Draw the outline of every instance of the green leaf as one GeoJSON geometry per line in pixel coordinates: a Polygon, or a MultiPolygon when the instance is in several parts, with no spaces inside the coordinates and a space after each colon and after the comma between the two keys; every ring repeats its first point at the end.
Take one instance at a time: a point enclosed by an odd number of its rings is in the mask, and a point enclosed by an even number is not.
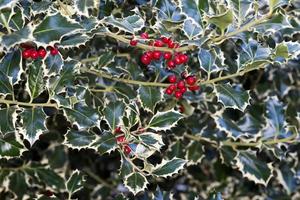
{"type": "Polygon", "coordinates": [[[273,169],[270,162],[268,165],[267,163],[258,159],[255,153],[251,153],[250,151],[239,151],[238,156],[234,159],[236,160],[238,169],[242,172],[243,176],[256,183],[262,184],[265,186],[267,185],[272,176],[273,169]]]}
{"type": "Polygon", "coordinates": [[[186,35],[190,40],[197,36],[201,34],[202,30],[201,26],[199,24],[195,23],[192,19],[189,18],[185,20],[183,26],[183,30],[186,35]]]}
{"type": "Polygon", "coordinates": [[[65,144],[69,147],[77,149],[88,147],[95,141],[96,137],[97,136],[93,134],[88,131],[82,130],[84,131],[70,130],[69,130],[66,135],[66,139],[65,144]]]}
{"type": "Polygon", "coordinates": [[[13,94],[13,88],[9,79],[7,75],[5,75],[1,70],[0,72],[0,94],[13,94]]]}
{"type": "Polygon", "coordinates": [[[125,179],[124,183],[125,185],[129,190],[131,192],[135,195],[140,192],[145,190],[148,183],[148,182],[145,176],[140,173],[136,172],[133,173],[128,175],[125,179]]]}
{"type": "Polygon", "coordinates": [[[277,57],[281,57],[287,59],[289,57],[289,53],[287,45],[283,43],[282,43],[278,45],[277,44],[275,51],[275,55],[273,56],[277,57]]]}
{"type": "Polygon", "coordinates": [[[80,45],[85,45],[86,42],[91,39],[91,37],[87,35],[80,33],[76,34],[75,34],[68,36],[66,36],[61,39],[60,46],[64,47],[65,48],[71,48],[78,47],[79,49],[80,45]]]}
{"type": "Polygon", "coordinates": [[[237,155],[238,154],[236,150],[235,150],[230,146],[221,146],[221,148],[219,148],[220,153],[220,157],[222,161],[222,163],[229,165],[227,166],[232,166],[233,164],[233,162],[237,155]]]}
{"type": "Polygon", "coordinates": [[[149,111],[153,113],[155,108],[156,104],[161,101],[162,97],[162,94],[160,89],[155,87],[141,86],[140,87],[138,91],[139,96],[138,96],[141,102],[144,109],[149,111]]]}
{"type": "Polygon", "coordinates": [[[45,63],[46,73],[46,74],[51,75],[55,75],[59,73],[63,65],[63,60],[61,55],[59,54],[57,54],[53,56],[51,55],[52,56],[47,56],[47,57],[44,62],[45,63]]]}
{"type": "Polygon", "coordinates": [[[15,157],[20,156],[23,151],[23,147],[17,140],[15,136],[15,133],[9,133],[3,136],[0,136],[0,158],[7,157],[15,157]]]}
{"type": "Polygon", "coordinates": [[[10,174],[9,181],[9,186],[10,190],[14,192],[19,198],[20,199],[27,193],[28,185],[25,177],[26,175],[21,171],[16,171],[16,172],[11,175],[10,174]]]}
{"type": "Polygon", "coordinates": [[[182,2],[181,0],[182,7],[182,11],[188,16],[193,19],[194,23],[195,21],[197,26],[198,25],[201,28],[199,25],[202,25],[202,19],[201,14],[197,5],[196,1],[194,0],[183,0],[182,2]]]}
{"type": "Polygon", "coordinates": [[[154,115],[150,121],[148,127],[157,131],[162,130],[168,130],[175,126],[178,121],[182,118],[183,118],[183,115],[176,111],[172,110],[171,111],[159,112],[154,115]]]}
{"type": "Polygon", "coordinates": [[[95,4],[95,1],[93,0],[75,0],[75,5],[77,9],[79,12],[79,14],[89,16],[89,12],[87,11],[91,8],[94,8],[95,4]]]}
{"type": "Polygon", "coordinates": [[[216,85],[215,86],[215,91],[218,98],[218,101],[222,103],[225,107],[226,108],[231,108],[238,109],[242,111],[244,111],[249,104],[250,96],[249,97],[249,92],[246,91],[240,87],[239,86],[233,87],[229,84],[218,84],[216,85]]]}
{"type": "Polygon", "coordinates": [[[14,107],[10,107],[6,108],[0,109],[0,132],[3,136],[4,135],[7,133],[15,131],[15,127],[16,113],[16,108],[14,107]]]}
{"type": "Polygon", "coordinates": [[[44,43],[48,45],[49,43],[59,41],[64,35],[73,33],[76,31],[78,31],[83,28],[76,22],[70,20],[58,13],[55,14],[50,16],[48,16],[37,26],[33,32],[33,35],[36,40],[36,41],[44,43]]]}
{"type": "Polygon", "coordinates": [[[94,147],[95,147],[100,154],[109,153],[115,149],[116,149],[117,145],[116,139],[114,135],[112,133],[108,132],[104,132],[104,134],[99,137],[92,145],[94,147]]]}
{"type": "Polygon", "coordinates": [[[269,0],[269,4],[270,10],[272,10],[276,9],[276,8],[281,6],[284,5],[288,4],[290,2],[287,0],[269,0]]]}
{"type": "Polygon", "coordinates": [[[18,30],[22,29],[25,21],[22,10],[18,9],[16,12],[11,18],[9,22],[9,25],[12,29],[17,30],[18,30]]]}
{"type": "Polygon", "coordinates": [[[204,153],[204,149],[203,145],[199,142],[197,141],[193,141],[186,147],[187,149],[186,156],[186,160],[188,160],[188,163],[191,164],[196,164],[200,163],[202,159],[203,159],[205,155],[204,153]]]}
{"type": "Polygon", "coordinates": [[[28,75],[28,84],[31,95],[31,99],[35,99],[37,97],[42,93],[45,87],[44,80],[43,81],[44,75],[44,65],[42,61],[40,60],[36,60],[38,61],[35,61],[28,66],[29,70],[28,75]]]}
{"type": "Polygon", "coordinates": [[[11,5],[14,4],[18,1],[16,0],[0,0],[0,9],[9,7],[13,6],[11,5]]]}
{"type": "MultiPolygon", "coordinates": [[[[12,51],[7,53],[2,59],[0,63],[1,80],[0,81],[1,85],[4,84],[9,87],[9,85],[6,85],[10,82],[7,82],[7,78],[4,77],[7,76],[12,78],[12,82],[13,84],[17,82],[19,79],[22,72],[21,63],[21,54],[20,50],[15,50],[17,51],[12,51]],[[3,77],[3,81],[2,79],[3,77]],[[4,82],[5,80],[5,84],[4,82]]],[[[6,91],[8,90],[6,87],[6,91]]]]}
{"type": "Polygon", "coordinates": [[[297,190],[297,184],[298,180],[297,176],[293,170],[292,169],[294,168],[285,163],[284,163],[277,169],[276,170],[277,174],[277,178],[279,182],[284,188],[287,192],[289,196],[290,195],[297,190]]]}
{"type": "Polygon", "coordinates": [[[22,113],[20,113],[21,119],[22,117],[23,129],[22,133],[24,137],[24,139],[28,140],[31,146],[36,142],[41,134],[46,130],[45,123],[46,115],[41,107],[31,107],[33,108],[28,108],[24,109],[22,113]]]}
{"type": "Polygon", "coordinates": [[[106,23],[125,31],[133,34],[134,33],[140,30],[144,27],[145,23],[143,19],[140,16],[136,15],[132,15],[121,19],[119,18],[115,18],[112,16],[111,16],[104,18],[104,20],[106,23]]]}
{"type": "Polygon", "coordinates": [[[238,22],[238,26],[240,26],[245,20],[246,15],[251,11],[253,1],[249,0],[232,0],[228,2],[230,2],[233,8],[233,13],[235,17],[238,22]]]}
{"type": "Polygon", "coordinates": [[[161,164],[156,165],[152,171],[152,174],[156,176],[162,177],[166,177],[171,176],[174,174],[178,173],[179,170],[183,169],[183,168],[187,161],[183,159],[177,158],[176,157],[170,160],[162,160],[161,164]]]}
{"type": "Polygon", "coordinates": [[[64,113],[65,111],[66,116],[69,121],[77,126],[78,126],[79,129],[84,129],[89,128],[95,126],[99,126],[100,122],[99,121],[99,115],[97,111],[91,107],[88,106],[81,103],[76,103],[73,108],[71,108],[63,107],[64,113]]]}
{"type": "Polygon", "coordinates": [[[78,191],[82,188],[83,188],[83,176],[78,170],[74,170],[76,171],[73,171],[66,184],[66,187],[68,191],[69,196],[70,198],[72,194],[78,191]]]}
{"type": "Polygon", "coordinates": [[[233,21],[233,13],[231,9],[228,9],[222,13],[218,15],[210,16],[206,16],[206,20],[210,23],[214,24],[220,29],[222,34],[223,34],[225,30],[233,21]]]}
{"type": "Polygon", "coordinates": [[[186,148],[185,144],[183,144],[182,140],[178,139],[177,141],[172,143],[168,149],[168,158],[172,159],[173,158],[175,157],[184,159],[186,155],[186,151],[185,153],[186,148]]]}
{"type": "Polygon", "coordinates": [[[157,151],[160,151],[160,149],[164,144],[162,138],[162,136],[158,134],[149,132],[145,132],[147,133],[138,134],[140,135],[138,136],[141,142],[142,140],[143,144],[148,146],[148,147],[157,151]]]}
{"type": "Polygon", "coordinates": [[[124,113],[125,107],[125,103],[124,105],[123,101],[113,101],[115,102],[111,102],[106,105],[103,111],[104,117],[105,119],[108,123],[111,129],[111,130],[115,130],[115,129],[121,122],[122,117],[124,113]]]}
{"type": "MultiPolygon", "coordinates": [[[[17,44],[19,44],[27,40],[28,40],[32,39],[29,37],[32,35],[32,31],[29,27],[25,27],[17,31],[10,33],[12,34],[7,34],[2,37],[2,39],[1,44],[7,48],[8,49],[12,47],[17,44]]],[[[1,36],[0,38],[1,40],[1,36]]]]}
{"type": "Polygon", "coordinates": [[[133,167],[130,162],[127,161],[123,154],[121,154],[121,165],[119,170],[120,174],[119,172],[120,177],[124,178],[128,175],[133,172],[133,167]]]}
{"type": "Polygon", "coordinates": [[[53,187],[59,190],[61,190],[65,189],[65,180],[55,172],[52,169],[48,168],[36,167],[38,168],[33,168],[28,171],[33,171],[42,182],[48,186],[53,187]]]}
{"type": "Polygon", "coordinates": [[[185,17],[180,11],[175,3],[171,0],[154,0],[153,3],[157,8],[159,11],[158,15],[158,19],[163,21],[164,20],[172,22],[177,22],[182,21],[185,17]]]}
{"type": "Polygon", "coordinates": [[[216,59],[216,55],[214,54],[212,50],[200,49],[198,53],[198,59],[200,64],[200,68],[207,72],[208,73],[214,72],[219,70],[215,63],[216,59]]]}

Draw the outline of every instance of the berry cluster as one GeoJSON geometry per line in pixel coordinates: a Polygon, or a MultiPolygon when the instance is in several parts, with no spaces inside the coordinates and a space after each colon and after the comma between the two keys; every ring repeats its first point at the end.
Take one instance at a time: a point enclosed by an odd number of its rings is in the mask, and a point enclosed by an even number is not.
{"type": "MultiPolygon", "coordinates": [[[[131,150],[130,146],[128,144],[124,144],[126,143],[126,139],[124,135],[120,135],[122,136],[118,136],[116,140],[117,140],[117,142],[121,144],[123,148],[123,150],[127,155],[130,154],[131,150]]],[[[117,127],[114,132],[116,133],[114,134],[123,134],[123,132],[120,127],[117,127]]]]}
{"type": "MultiPolygon", "coordinates": [[[[153,61],[156,61],[161,59],[162,57],[166,62],[167,68],[169,69],[173,69],[178,65],[184,64],[188,62],[188,56],[185,54],[180,53],[176,53],[172,54],[171,52],[163,52],[156,50],[152,51],[148,51],[143,54],[140,59],[143,64],[148,65],[153,61]]],[[[180,45],[172,40],[173,39],[162,36],[161,38],[154,41],[151,40],[148,44],[148,45],[156,47],[167,47],[171,49],[175,49],[179,47],[180,47],[180,45]]],[[[149,35],[147,33],[143,33],[139,36],[143,39],[149,39],[149,35]]],[[[130,45],[135,46],[137,45],[138,41],[133,38],[130,42],[130,45]]]]}
{"type": "Polygon", "coordinates": [[[172,84],[167,87],[165,91],[166,94],[170,95],[174,94],[174,95],[176,99],[180,99],[187,90],[187,88],[191,91],[196,91],[200,89],[200,86],[196,84],[197,80],[195,76],[193,75],[191,75],[187,76],[186,73],[183,73],[182,75],[183,81],[182,79],[177,81],[176,75],[173,74],[168,76],[168,81],[172,84]]]}
{"type": "MultiPolygon", "coordinates": [[[[45,49],[42,47],[41,47],[37,49],[32,47],[28,47],[26,46],[24,50],[22,52],[22,56],[24,59],[28,59],[30,58],[34,60],[38,59],[39,58],[43,59],[43,57],[44,59],[47,53],[46,49],[45,49]]],[[[55,47],[49,47],[50,51],[50,54],[54,56],[58,54],[58,49],[55,47]]]]}

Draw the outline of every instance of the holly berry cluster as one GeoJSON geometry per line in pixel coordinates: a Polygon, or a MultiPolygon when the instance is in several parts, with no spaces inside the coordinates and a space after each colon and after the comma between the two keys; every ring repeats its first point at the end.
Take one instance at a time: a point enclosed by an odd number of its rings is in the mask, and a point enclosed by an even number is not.
{"type": "MultiPolygon", "coordinates": [[[[32,47],[25,46],[25,47],[22,52],[22,56],[24,59],[28,59],[30,58],[34,60],[38,59],[39,58],[44,59],[47,54],[47,52],[45,48],[41,47],[37,49],[32,47]]],[[[48,47],[49,51],[50,49],[50,54],[53,56],[57,55],[59,51],[58,50],[56,47],[48,47]]]]}
{"type": "MultiPolygon", "coordinates": [[[[147,51],[142,55],[140,59],[143,64],[148,65],[153,61],[156,61],[161,59],[162,57],[166,62],[167,68],[169,69],[173,69],[178,65],[184,64],[188,62],[189,57],[185,54],[180,53],[176,52],[173,54],[170,52],[163,52],[156,50],[152,51],[147,51]]],[[[154,41],[153,40],[149,41],[148,45],[156,47],[167,47],[171,49],[175,49],[179,47],[180,47],[179,43],[174,42],[171,38],[168,38],[164,36],[161,37],[161,38],[154,41]]],[[[149,39],[149,37],[148,33],[143,33],[139,36],[143,39],[149,39]]],[[[138,41],[133,38],[130,42],[130,45],[135,46],[137,45],[138,41]]]]}
{"type": "Polygon", "coordinates": [[[197,80],[197,78],[193,75],[191,75],[187,76],[186,73],[182,73],[182,79],[178,80],[177,79],[176,75],[173,74],[168,76],[168,81],[172,84],[167,87],[165,91],[166,94],[171,95],[173,94],[174,95],[176,99],[180,99],[187,90],[187,88],[191,91],[196,91],[200,89],[200,86],[196,84],[197,80]]]}
{"type": "MultiPolygon", "coordinates": [[[[116,140],[117,140],[118,143],[120,143],[123,149],[123,150],[127,155],[130,154],[131,150],[130,146],[127,144],[126,143],[126,139],[124,135],[120,135],[122,136],[118,136],[116,140]]],[[[120,127],[117,127],[114,132],[116,133],[114,134],[123,134],[123,132],[120,127]]]]}

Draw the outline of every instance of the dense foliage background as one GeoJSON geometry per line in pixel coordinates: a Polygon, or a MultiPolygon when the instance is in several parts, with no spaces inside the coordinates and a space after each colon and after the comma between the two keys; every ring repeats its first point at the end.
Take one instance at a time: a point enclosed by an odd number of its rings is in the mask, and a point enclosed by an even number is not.
{"type": "Polygon", "coordinates": [[[299,127],[300,115],[300,25],[300,3],[296,0],[198,0],[135,0],[93,0],[57,1],[0,0],[0,199],[154,199],[159,200],[184,199],[264,199],[269,200],[300,199],[299,127]],[[174,85],[175,91],[170,89],[171,75],[184,86],[174,85]]]}

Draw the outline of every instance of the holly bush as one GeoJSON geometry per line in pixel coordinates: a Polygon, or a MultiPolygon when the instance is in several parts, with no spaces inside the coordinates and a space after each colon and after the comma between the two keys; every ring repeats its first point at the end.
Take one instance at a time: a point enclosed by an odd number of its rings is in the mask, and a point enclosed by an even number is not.
{"type": "Polygon", "coordinates": [[[0,167],[0,199],[160,199],[210,199],[214,200],[227,199],[300,199],[299,129],[300,113],[300,49],[299,2],[295,0],[253,0],[150,0],[123,1],[119,0],[52,0],[35,1],[23,0],[0,0],[0,167]]]}

